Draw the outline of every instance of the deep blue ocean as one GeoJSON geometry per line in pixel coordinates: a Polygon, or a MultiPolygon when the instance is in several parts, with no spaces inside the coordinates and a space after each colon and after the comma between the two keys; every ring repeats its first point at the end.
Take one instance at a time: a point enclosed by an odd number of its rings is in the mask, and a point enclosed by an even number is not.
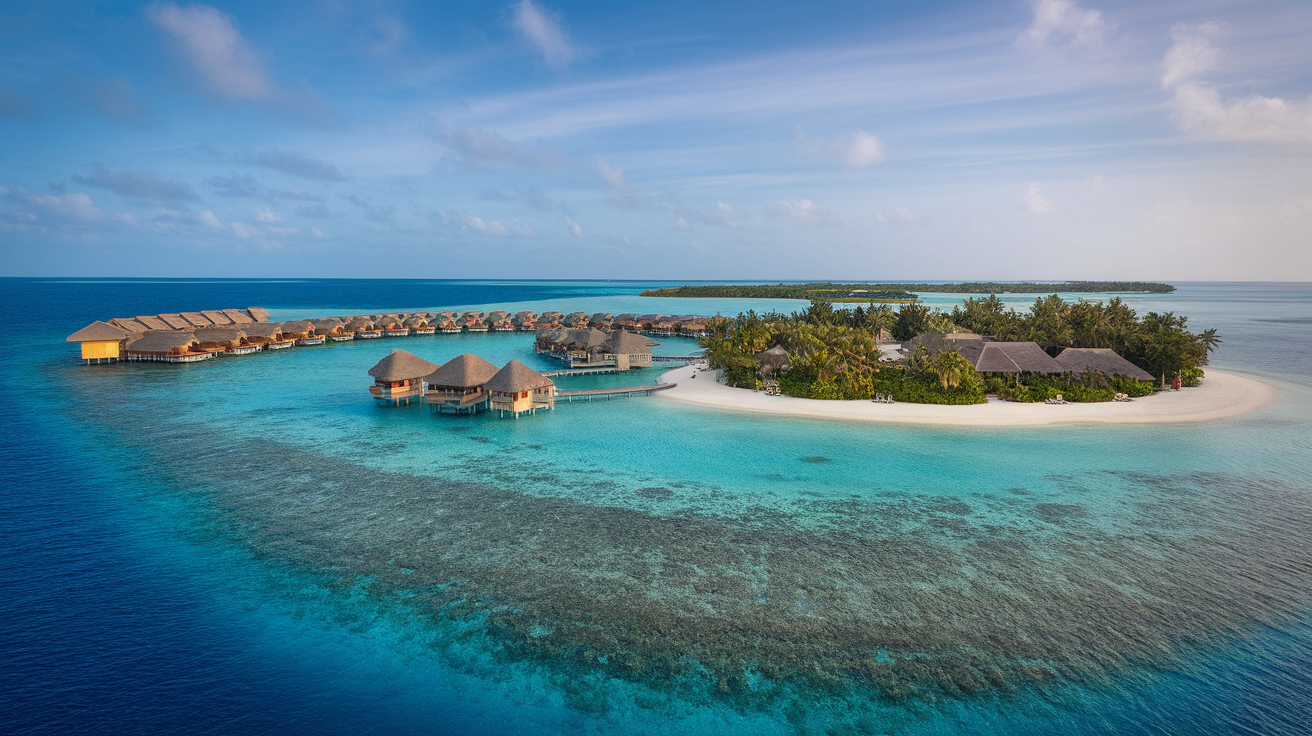
{"type": "MultiPolygon", "coordinates": [[[[0,279],[7,333],[0,359],[0,468],[0,733],[846,734],[1312,734],[1312,284],[1182,284],[1175,294],[1129,296],[1135,309],[1185,313],[1194,328],[1217,327],[1224,341],[1212,367],[1253,375],[1282,389],[1277,403],[1243,417],[1201,424],[964,429],[887,426],[727,414],[650,397],[569,405],[518,420],[433,415],[424,407],[377,408],[369,398],[367,369],[395,346],[437,363],[464,352],[546,368],[527,334],[445,335],[336,344],[183,365],[82,366],[64,337],[97,318],[264,305],[278,318],[456,308],[731,314],[745,308],[800,309],[798,302],[643,299],[639,282],[308,281],[0,279]]],[[[659,369],[573,381],[569,387],[656,382],[659,369]]],[[[694,343],[669,339],[658,354],[689,354],[694,343]]],[[[958,297],[930,294],[929,303],[949,307],[958,297]]]]}

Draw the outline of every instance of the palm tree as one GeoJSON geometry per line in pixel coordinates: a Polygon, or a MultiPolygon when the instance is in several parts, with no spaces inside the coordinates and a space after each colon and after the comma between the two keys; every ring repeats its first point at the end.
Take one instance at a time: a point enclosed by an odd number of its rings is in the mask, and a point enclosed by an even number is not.
{"type": "Polygon", "coordinates": [[[941,350],[929,361],[928,370],[937,376],[940,384],[944,391],[957,388],[967,374],[973,367],[967,359],[954,349],[941,350]]]}

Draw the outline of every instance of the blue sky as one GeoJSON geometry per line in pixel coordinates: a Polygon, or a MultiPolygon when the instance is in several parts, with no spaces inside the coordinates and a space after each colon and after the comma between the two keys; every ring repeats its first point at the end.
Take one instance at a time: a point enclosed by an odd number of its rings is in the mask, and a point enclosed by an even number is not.
{"type": "Polygon", "coordinates": [[[958,3],[595,3],[522,0],[511,3],[280,2],[215,4],[8,2],[0,19],[0,275],[773,279],[1312,279],[1312,2],[1122,2],[1052,0],[958,3]]]}

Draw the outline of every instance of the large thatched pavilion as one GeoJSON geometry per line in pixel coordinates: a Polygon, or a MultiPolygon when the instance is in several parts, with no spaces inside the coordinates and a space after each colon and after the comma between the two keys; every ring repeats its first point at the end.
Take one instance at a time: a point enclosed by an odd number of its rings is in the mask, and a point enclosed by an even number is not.
{"type": "Polygon", "coordinates": [[[1119,376],[1139,380],[1151,381],[1155,378],[1146,371],[1132,363],[1109,348],[1066,348],[1055,360],[1065,371],[1078,376],[1091,371],[1109,377],[1119,376]]]}
{"type": "Polygon", "coordinates": [[[554,409],[556,385],[550,379],[515,360],[511,360],[487,382],[486,387],[489,394],[489,408],[503,414],[509,412],[516,418],[523,413],[535,413],[537,408],[554,409]]]}
{"type": "Polygon", "coordinates": [[[424,396],[424,377],[437,369],[436,365],[404,350],[394,350],[367,372],[375,378],[374,385],[370,386],[370,392],[381,405],[407,404],[424,396]]]}
{"type": "Polygon", "coordinates": [[[427,401],[434,410],[440,413],[445,409],[450,409],[457,413],[475,413],[481,408],[486,408],[488,396],[485,386],[499,371],[496,366],[477,356],[470,354],[463,354],[452,359],[425,377],[427,401]]]}

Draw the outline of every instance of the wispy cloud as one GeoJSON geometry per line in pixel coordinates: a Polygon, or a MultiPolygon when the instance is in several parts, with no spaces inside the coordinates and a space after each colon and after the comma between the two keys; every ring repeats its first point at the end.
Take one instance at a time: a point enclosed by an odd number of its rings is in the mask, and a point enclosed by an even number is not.
{"type": "Polygon", "coordinates": [[[832,212],[816,205],[812,200],[804,198],[780,200],[773,204],[766,207],[764,211],[767,216],[780,217],[807,222],[818,225],[832,225],[837,223],[837,218],[832,212]]]}
{"type": "Polygon", "coordinates": [[[282,219],[280,215],[269,207],[257,207],[252,212],[252,217],[258,222],[269,224],[280,222],[282,219]]]}
{"type": "Polygon", "coordinates": [[[74,181],[108,190],[122,196],[159,203],[172,203],[196,200],[197,196],[190,186],[182,182],[168,179],[149,171],[121,170],[111,170],[98,163],[93,163],[89,174],[72,177],[74,181]]]}
{"type": "Polygon", "coordinates": [[[876,221],[882,224],[907,225],[920,221],[910,210],[902,206],[897,206],[886,212],[881,209],[876,211],[875,215],[876,221]]]}
{"type": "Polygon", "coordinates": [[[67,192],[56,189],[48,192],[32,192],[20,187],[0,187],[0,198],[11,206],[2,219],[11,223],[25,223],[29,225],[55,225],[72,222],[85,223],[106,220],[106,215],[87,194],[79,192],[67,192]]]}
{"type": "Polygon", "coordinates": [[[1044,215],[1050,213],[1053,208],[1053,204],[1044,197],[1041,188],[1039,184],[1035,183],[1030,185],[1022,199],[1023,204],[1028,211],[1036,215],[1044,215]]]}
{"type": "Polygon", "coordinates": [[[170,3],[150,5],[146,10],[147,15],[158,28],[169,36],[211,93],[221,97],[237,100],[261,100],[270,97],[275,87],[267,77],[261,57],[238,30],[231,16],[211,6],[196,4],[183,7],[170,3]]]}
{"type": "Polygon", "coordinates": [[[1162,87],[1172,92],[1170,103],[1176,122],[1186,134],[1203,139],[1236,142],[1252,142],[1278,144],[1312,144],[1312,96],[1299,100],[1253,95],[1230,101],[1224,100],[1215,85],[1197,78],[1216,68],[1221,57],[1211,42],[1224,31],[1217,23],[1194,25],[1178,25],[1172,30],[1173,44],[1164,57],[1161,81],[1162,87]]]}
{"type": "Polygon", "coordinates": [[[611,165],[605,158],[598,156],[587,159],[576,159],[556,148],[543,145],[521,145],[496,132],[458,126],[442,119],[432,127],[432,137],[449,151],[456,162],[477,168],[495,168],[510,167],[540,170],[573,170],[592,174],[617,191],[627,191],[630,187],[622,169],[611,165]]]}
{"type": "Polygon", "coordinates": [[[248,159],[253,163],[288,174],[311,180],[334,182],[348,181],[349,177],[342,173],[335,164],[311,157],[306,154],[296,151],[273,149],[255,153],[248,159]]]}
{"type": "Polygon", "coordinates": [[[1072,0],[1034,0],[1032,6],[1034,15],[1032,24],[1018,40],[1019,45],[1037,49],[1064,45],[1089,47],[1103,44],[1108,25],[1099,11],[1082,7],[1072,0]]]}
{"type": "Polygon", "coordinates": [[[560,16],[544,8],[531,0],[522,0],[512,7],[512,25],[534,48],[548,65],[555,67],[565,67],[582,54],[572,42],[560,16]]]}
{"type": "Polygon", "coordinates": [[[470,230],[486,235],[501,236],[536,237],[536,232],[530,227],[516,220],[508,226],[496,220],[488,220],[475,216],[464,216],[463,221],[464,226],[470,230]]]}
{"type": "Polygon", "coordinates": [[[563,217],[571,233],[575,238],[584,239],[585,235],[583,228],[578,222],[571,217],[567,216],[563,217]]]}
{"type": "Polygon", "coordinates": [[[854,168],[865,168],[885,160],[886,156],[884,143],[880,138],[863,130],[859,130],[826,138],[809,137],[799,129],[795,142],[796,146],[805,158],[822,162],[835,163],[854,168]]]}
{"type": "Polygon", "coordinates": [[[393,222],[396,218],[397,210],[395,206],[373,201],[357,195],[347,195],[342,198],[355,205],[361,209],[365,218],[377,222],[393,222]]]}

